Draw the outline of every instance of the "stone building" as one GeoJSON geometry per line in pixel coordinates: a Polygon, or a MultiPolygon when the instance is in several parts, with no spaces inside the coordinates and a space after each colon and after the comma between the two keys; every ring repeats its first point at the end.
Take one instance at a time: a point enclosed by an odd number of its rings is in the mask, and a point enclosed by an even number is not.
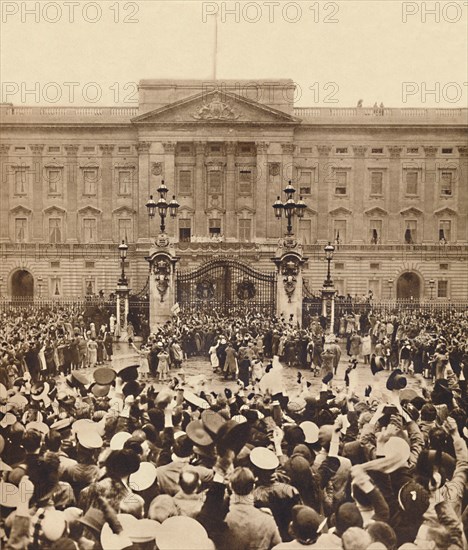
{"type": "Polygon", "coordinates": [[[49,107],[1,105],[0,270],[0,293],[4,296],[30,295],[61,298],[113,291],[119,276],[118,244],[124,238],[129,245],[127,272],[134,293],[144,287],[149,272],[145,257],[159,229],[157,219],[150,221],[145,204],[163,180],[181,205],[176,220],[168,220],[167,232],[176,245],[180,270],[194,267],[215,256],[236,257],[262,270],[273,270],[272,256],[285,229],[285,220],[276,220],[272,205],[290,179],[307,206],[304,218],[294,220],[294,233],[302,243],[306,258],[305,278],[312,293],[320,289],[327,269],[322,246],[330,241],[336,245],[332,276],[340,294],[362,295],[372,291],[375,298],[468,299],[468,258],[467,109],[295,107],[293,81],[188,81],[142,80],[139,87],[139,107],[49,107]]]}

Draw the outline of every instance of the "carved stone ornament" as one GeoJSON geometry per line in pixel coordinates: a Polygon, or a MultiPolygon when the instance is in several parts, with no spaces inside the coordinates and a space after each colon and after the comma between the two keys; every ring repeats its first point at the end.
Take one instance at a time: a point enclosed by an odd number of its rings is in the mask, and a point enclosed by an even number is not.
{"type": "Polygon", "coordinates": [[[237,297],[241,300],[250,300],[254,298],[256,294],[256,289],[255,284],[251,281],[245,279],[237,284],[236,293],[237,297]]]}
{"type": "Polygon", "coordinates": [[[170,242],[168,235],[164,233],[160,233],[156,238],[155,243],[159,248],[166,248],[169,246],[170,242]]]}
{"type": "Polygon", "coordinates": [[[288,302],[291,303],[292,294],[293,295],[297,285],[297,277],[300,271],[299,259],[289,256],[284,259],[281,265],[281,274],[283,277],[283,283],[286,294],[288,297],[288,302]]]}
{"type": "Polygon", "coordinates": [[[156,280],[156,287],[159,293],[161,304],[164,300],[164,297],[168,289],[169,285],[171,270],[171,266],[170,261],[164,258],[161,258],[153,263],[153,272],[155,276],[156,280]]]}
{"type": "Polygon", "coordinates": [[[274,177],[280,175],[281,167],[280,163],[270,163],[269,166],[269,172],[270,176],[274,177]]]}
{"type": "Polygon", "coordinates": [[[163,163],[161,162],[152,162],[151,167],[151,174],[155,176],[159,176],[162,175],[163,171],[163,163]]]}
{"type": "Polygon", "coordinates": [[[197,120],[237,120],[240,115],[235,113],[234,109],[227,103],[222,101],[222,97],[219,93],[215,93],[209,103],[204,103],[200,109],[196,113],[192,114],[192,117],[197,120]]]}
{"type": "Polygon", "coordinates": [[[205,278],[196,285],[196,296],[198,300],[208,301],[214,297],[215,288],[213,282],[209,279],[205,278]]]}

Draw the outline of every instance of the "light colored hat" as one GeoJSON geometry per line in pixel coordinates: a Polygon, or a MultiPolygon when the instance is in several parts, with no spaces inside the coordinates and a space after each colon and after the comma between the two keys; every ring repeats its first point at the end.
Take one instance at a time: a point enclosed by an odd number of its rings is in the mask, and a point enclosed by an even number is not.
{"type": "Polygon", "coordinates": [[[80,430],[77,434],[78,441],[81,446],[87,449],[98,449],[102,447],[103,443],[102,437],[98,433],[94,428],[87,429],[89,430],[84,429],[80,430]]]}
{"type": "Polygon", "coordinates": [[[113,533],[108,523],[105,523],[102,529],[100,539],[101,545],[104,550],[123,550],[127,548],[131,548],[133,544],[129,537],[123,533],[119,534],[113,533]]]}
{"type": "Polygon", "coordinates": [[[250,459],[253,465],[260,469],[265,470],[275,470],[279,464],[279,460],[273,451],[263,447],[256,447],[251,451],[250,455],[250,459]]]}
{"type": "Polygon", "coordinates": [[[309,444],[317,443],[319,434],[319,429],[317,425],[313,422],[309,421],[305,421],[298,425],[304,433],[305,437],[305,442],[309,444]]]}
{"type": "Polygon", "coordinates": [[[126,432],[119,432],[114,435],[110,441],[110,449],[113,450],[122,450],[124,447],[125,442],[130,438],[132,437],[130,433],[126,432]]]}
{"type": "Polygon", "coordinates": [[[129,480],[129,484],[131,489],[136,492],[143,491],[151,487],[156,479],[156,467],[152,463],[148,462],[141,462],[140,466],[138,471],[130,475],[129,480]]]}
{"type": "Polygon", "coordinates": [[[392,457],[400,459],[398,463],[395,467],[388,468],[385,473],[389,474],[406,464],[411,454],[411,450],[409,444],[405,440],[400,437],[390,437],[383,447],[383,453],[386,458],[392,457]]]}
{"type": "Polygon", "coordinates": [[[159,528],[156,537],[158,550],[214,550],[215,546],[209,538],[205,528],[195,519],[183,516],[177,516],[166,519],[159,528]]]}
{"type": "Polygon", "coordinates": [[[50,429],[48,425],[43,422],[39,421],[32,421],[34,422],[30,422],[25,426],[26,430],[28,430],[32,429],[37,431],[43,434],[43,435],[47,435],[49,433],[50,429]]]}
{"type": "Polygon", "coordinates": [[[13,413],[7,412],[4,416],[0,421],[0,427],[5,428],[9,426],[14,424],[17,420],[16,416],[13,413]]]}
{"type": "Polygon", "coordinates": [[[210,406],[207,401],[201,398],[194,393],[188,390],[184,390],[183,395],[184,399],[189,403],[199,408],[204,409],[208,409],[210,406]]]}
{"type": "Polygon", "coordinates": [[[67,525],[65,513],[63,511],[53,510],[47,510],[41,522],[41,528],[44,536],[48,541],[52,542],[56,541],[62,537],[65,531],[67,525]]]}

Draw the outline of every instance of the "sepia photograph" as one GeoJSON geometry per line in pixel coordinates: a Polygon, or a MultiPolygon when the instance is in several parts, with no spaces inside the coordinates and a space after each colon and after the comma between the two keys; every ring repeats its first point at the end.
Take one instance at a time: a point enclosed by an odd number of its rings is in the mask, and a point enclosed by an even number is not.
{"type": "Polygon", "coordinates": [[[468,550],[468,1],[462,0],[419,1],[393,0],[0,0],[0,548],[13,550],[468,550]]]}

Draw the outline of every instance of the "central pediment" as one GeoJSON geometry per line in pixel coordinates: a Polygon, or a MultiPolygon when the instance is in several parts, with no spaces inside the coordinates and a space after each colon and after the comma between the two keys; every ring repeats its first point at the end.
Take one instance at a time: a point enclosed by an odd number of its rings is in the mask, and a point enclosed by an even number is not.
{"type": "Polygon", "coordinates": [[[297,125],[301,120],[281,111],[235,94],[216,90],[209,93],[204,92],[148,112],[131,119],[134,124],[255,124],[297,125]]]}

